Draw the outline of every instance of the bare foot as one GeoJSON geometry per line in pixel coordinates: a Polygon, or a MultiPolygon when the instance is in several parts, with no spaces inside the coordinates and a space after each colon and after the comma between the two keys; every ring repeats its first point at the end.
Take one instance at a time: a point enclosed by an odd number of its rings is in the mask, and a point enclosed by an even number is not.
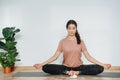
{"type": "Polygon", "coordinates": [[[79,75],[80,72],[78,71],[73,71],[74,75],[79,75]]]}
{"type": "Polygon", "coordinates": [[[68,76],[79,75],[79,71],[66,71],[66,74],[70,75],[68,76]]]}
{"type": "Polygon", "coordinates": [[[74,75],[72,71],[66,71],[66,74],[70,76],[73,75],[74,75]]]}

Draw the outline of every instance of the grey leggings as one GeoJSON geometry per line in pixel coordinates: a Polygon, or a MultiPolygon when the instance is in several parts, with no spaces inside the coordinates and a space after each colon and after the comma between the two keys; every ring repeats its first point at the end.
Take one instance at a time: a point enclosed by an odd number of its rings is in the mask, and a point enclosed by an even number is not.
{"type": "Polygon", "coordinates": [[[64,72],[72,70],[75,71],[80,71],[80,75],[96,75],[103,72],[104,70],[104,68],[102,66],[94,64],[88,65],[81,65],[77,67],[68,67],[63,65],[53,64],[46,64],[48,65],[44,65],[42,68],[42,70],[46,73],[52,74],[55,75],[65,75],[66,73],[64,72]]]}

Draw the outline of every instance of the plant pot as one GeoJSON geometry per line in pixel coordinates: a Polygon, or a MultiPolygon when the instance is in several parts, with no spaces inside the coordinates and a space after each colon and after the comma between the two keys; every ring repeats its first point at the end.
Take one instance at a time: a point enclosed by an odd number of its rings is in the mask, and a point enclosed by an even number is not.
{"type": "Polygon", "coordinates": [[[4,73],[7,74],[11,72],[11,68],[9,67],[5,67],[4,69],[4,73]]]}
{"type": "Polygon", "coordinates": [[[11,72],[13,72],[15,69],[15,64],[14,62],[11,68],[11,72]]]}

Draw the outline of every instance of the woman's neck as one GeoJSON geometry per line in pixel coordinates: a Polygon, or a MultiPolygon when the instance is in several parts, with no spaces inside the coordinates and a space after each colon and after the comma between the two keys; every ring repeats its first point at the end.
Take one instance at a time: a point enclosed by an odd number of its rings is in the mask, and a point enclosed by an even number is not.
{"type": "Polygon", "coordinates": [[[69,36],[69,35],[67,37],[69,40],[73,40],[77,38],[74,36],[69,36]]]}

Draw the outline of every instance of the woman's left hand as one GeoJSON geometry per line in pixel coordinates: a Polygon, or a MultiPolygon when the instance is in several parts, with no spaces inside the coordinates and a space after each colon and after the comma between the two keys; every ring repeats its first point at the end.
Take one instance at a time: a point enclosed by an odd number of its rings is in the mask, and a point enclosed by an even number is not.
{"type": "Polygon", "coordinates": [[[109,69],[111,66],[111,64],[105,64],[102,66],[106,69],[109,69]]]}
{"type": "Polygon", "coordinates": [[[34,64],[36,65],[32,65],[37,69],[38,69],[43,66],[40,64],[34,64]]]}

